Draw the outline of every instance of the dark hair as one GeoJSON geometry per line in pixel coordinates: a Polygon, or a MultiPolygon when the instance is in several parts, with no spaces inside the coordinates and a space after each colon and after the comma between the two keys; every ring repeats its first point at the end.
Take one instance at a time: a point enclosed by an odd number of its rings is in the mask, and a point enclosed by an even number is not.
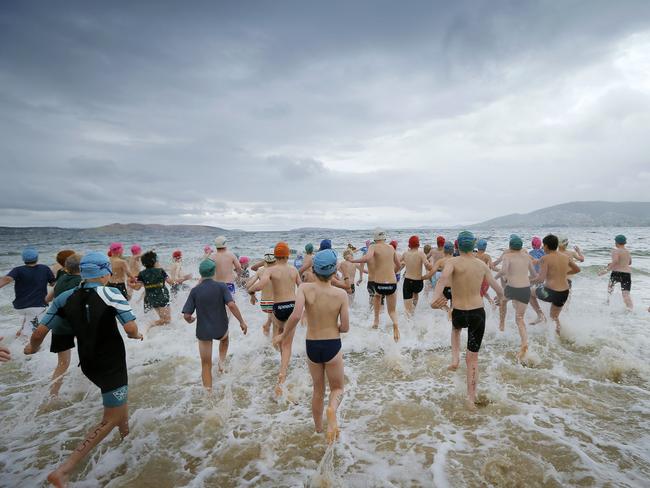
{"type": "Polygon", "coordinates": [[[80,274],[80,265],[81,255],[77,254],[69,255],[65,261],[64,269],[70,274],[80,274]]]}
{"type": "Polygon", "coordinates": [[[157,261],[157,254],[153,251],[148,251],[141,256],[141,261],[145,268],[153,268],[155,265],[157,261]]]}
{"type": "Polygon", "coordinates": [[[559,245],[559,241],[558,237],[552,234],[549,234],[543,238],[543,243],[548,249],[552,251],[556,251],[557,250],[559,245]]]}
{"type": "Polygon", "coordinates": [[[56,256],[56,260],[59,265],[63,267],[65,267],[65,263],[67,258],[76,253],[72,250],[67,249],[69,250],[63,250],[58,252],[56,256]]]}

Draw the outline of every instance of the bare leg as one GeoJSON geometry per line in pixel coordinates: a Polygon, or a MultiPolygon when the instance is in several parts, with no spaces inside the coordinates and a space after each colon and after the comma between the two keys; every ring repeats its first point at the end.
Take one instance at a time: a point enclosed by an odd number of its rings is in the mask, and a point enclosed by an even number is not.
{"type": "Polygon", "coordinates": [[[340,404],[341,398],[344,392],[344,363],[342,353],[340,350],[335,357],[324,365],[330,390],[329,403],[328,402],[327,413],[328,424],[327,431],[327,442],[330,444],[337,440],[339,436],[339,431],[337,419],[337,411],[340,404]]]}
{"type": "MultiPolygon", "coordinates": [[[[86,438],[75,450],[62,465],[48,475],[47,480],[56,487],[64,487],[67,483],[70,474],[77,464],[90,453],[90,451],[110,433],[115,426],[124,424],[125,418],[128,422],[128,408],[126,404],[119,407],[108,408],[104,406],[104,411],[103,418],[100,424],[93,428],[86,438]]],[[[126,431],[128,434],[128,427],[126,431]]]]}
{"type": "Polygon", "coordinates": [[[537,298],[535,294],[531,289],[530,305],[536,313],[538,317],[529,325],[535,325],[546,321],[546,318],[540,306],[537,298]]]}
{"type": "Polygon", "coordinates": [[[219,358],[218,369],[219,373],[223,373],[224,369],[225,361],[227,356],[229,344],[229,337],[227,333],[219,342],[219,358]]]}
{"type": "Polygon", "coordinates": [[[500,318],[499,325],[499,330],[504,332],[505,328],[505,322],[507,314],[507,306],[508,300],[504,298],[499,305],[499,314],[500,318]]]}
{"type": "Polygon", "coordinates": [[[611,279],[608,283],[607,295],[606,304],[609,305],[612,293],[613,293],[614,287],[614,282],[611,281],[611,279]]]}
{"type": "Polygon", "coordinates": [[[379,318],[381,307],[381,297],[379,294],[375,294],[373,298],[374,310],[373,308],[374,314],[373,328],[377,328],[379,325],[379,318]]]}
{"type": "Polygon", "coordinates": [[[160,326],[169,324],[171,321],[170,314],[170,310],[168,306],[164,307],[155,308],[156,312],[160,319],[156,321],[151,326],[160,326]]]}
{"type": "Polygon", "coordinates": [[[413,299],[404,299],[404,305],[405,311],[407,316],[410,317],[413,315],[414,310],[413,299]]]}
{"type": "Polygon", "coordinates": [[[281,360],[280,371],[278,377],[278,382],[275,389],[276,395],[280,396],[282,393],[282,385],[285,381],[291,357],[292,347],[292,343],[295,332],[295,327],[292,332],[282,341],[281,346],[281,360]]]}
{"type": "Polygon", "coordinates": [[[263,331],[264,335],[268,336],[270,334],[270,330],[272,321],[272,314],[265,313],[266,317],[266,321],[264,325],[263,326],[263,331]]]}
{"type": "Polygon", "coordinates": [[[517,301],[513,301],[515,309],[516,315],[516,322],[518,327],[521,340],[521,345],[519,353],[517,355],[517,360],[520,361],[524,358],[527,352],[528,348],[528,341],[525,320],[524,322],[524,317],[527,306],[527,304],[517,301]]]}
{"type": "Polygon", "coordinates": [[[562,311],[562,307],[558,307],[552,304],[551,307],[550,311],[550,315],[551,319],[555,322],[556,326],[556,332],[559,336],[561,328],[561,324],[559,318],[560,312],[562,311]]]}
{"type": "Polygon", "coordinates": [[[58,353],[58,360],[57,365],[52,376],[53,382],[50,389],[50,396],[57,396],[59,392],[63,382],[63,375],[67,370],[69,366],[71,358],[71,350],[67,350],[58,353]]]}
{"type": "Polygon", "coordinates": [[[399,328],[398,327],[397,314],[396,309],[397,297],[395,293],[387,296],[386,300],[387,302],[387,309],[393,325],[394,341],[398,342],[400,338],[399,328]]]}
{"type": "Polygon", "coordinates": [[[419,295],[418,293],[414,293],[413,296],[413,313],[415,309],[416,308],[418,303],[419,295]]]}
{"type": "Polygon", "coordinates": [[[466,353],[467,375],[467,407],[472,410],[475,409],[476,393],[476,389],[478,378],[478,352],[473,352],[468,350],[466,353]]]}
{"type": "Polygon", "coordinates": [[[202,374],[201,372],[203,386],[208,390],[212,390],[212,354],[213,340],[206,341],[200,340],[198,342],[199,346],[199,350],[201,362],[202,374]]]}
{"type": "Polygon", "coordinates": [[[630,310],[634,309],[633,308],[633,304],[632,300],[630,296],[630,292],[628,291],[622,291],[623,300],[624,300],[626,307],[630,310]]]}
{"type": "Polygon", "coordinates": [[[461,330],[454,327],[452,327],[451,339],[452,353],[452,360],[450,365],[447,369],[454,372],[458,368],[460,359],[460,338],[461,330]]]}
{"type": "Polygon", "coordinates": [[[307,359],[309,370],[313,381],[312,412],[316,432],[320,434],[323,430],[323,414],[325,390],[325,369],[324,364],[313,363],[310,359],[307,359]]]}

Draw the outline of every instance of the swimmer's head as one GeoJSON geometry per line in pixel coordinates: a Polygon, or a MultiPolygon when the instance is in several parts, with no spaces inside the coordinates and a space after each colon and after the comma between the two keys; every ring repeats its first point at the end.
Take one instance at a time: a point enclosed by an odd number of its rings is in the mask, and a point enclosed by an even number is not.
{"type": "Polygon", "coordinates": [[[214,251],[213,250],[210,245],[206,245],[204,248],[204,253],[206,254],[210,254],[214,251]]]}
{"type": "Polygon", "coordinates": [[[67,258],[76,253],[72,250],[63,250],[58,252],[56,256],[56,260],[57,262],[60,266],[65,267],[65,263],[67,258]]]}
{"type": "Polygon", "coordinates": [[[563,235],[559,235],[558,238],[559,243],[559,247],[564,248],[565,248],[568,246],[569,242],[569,240],[567,236],[563,235]]]}
{"type": "Polygon", "coordinates": [[[418,236],[415,235],[410,237],[408,243],[408,247],[412,249],[414,248],[418,248],[420,245],[420,241],[418,236]]]}
{"type": "Polygon", "coordinates": [[[282,241],[277,243],[274,249],[274,256],[277,258],[286,258],[288,259],[290,255],[290,249],[287,243],[282,241]]]}
{"type": "Polygon", "coordinates": [[[218,249],[224,249],[227,247],[226,244],[227,241],[225,236],[218,236],[215,240],[215,248],[218,249]]]}
{"type": "Polygon", "coordinates": [[[349,260],[351,260],[353,257],[353,251],[350,249],[346,249],[343,254],[344,259],[349,260]]]}
{"type": "Polygon", "coordinates": [[[142,251],[142,247],[136,244],[131,246],[131,251],[132,255],[139,255],[142,251]]]}
{"type": "Polygon", "coordinates": [[[307,243],[309,244],[305,245],[305,252],[308,254],[312,254],[314,251],[314,245],[311,243],[307,243]]]}
{"type": "Polygon", "coordinates": [[[209,259],[205,259],[200,263],[199,268],[199,272],[202,278],[209,278],[214,276],[216,268],[216,264],[213,260],[209,259]]]}
{"type": "Polygon", "coordinates": [[[365,243],[366,248],[368,248],[370,246],[371,242],[370,240],[366,240],[365,243]]]}
{"type": "Polygon", "coordinates": [[[621,234],[615,236],[615,243],[621,245],[625,245],[627,241],[626,236],[621,234]]]}
{"type": "Polygon", "coordinates": [[[112,273],[112,267],[109,259],[103,252],[88,252],[80,261],[79,266],[82,279],[87,280],[102,278],[106,276],[110,276],[112,273]]]}
{"type": "Polygon", "coordinates": [[[245,256],[241,256],[239,259],[239,261],[240,265],[244,266],[248,265],[250,261],[249,257],[245,256]]]}
{"type": "Polygon", "coordinates": [[[114,242],[110,244],[109,249],[112,257],[113,256],[118,256],[123,253],[123,247],[122,243],[118,242],[114,242]]]}
{"type": "Polygon", "coordinates": [[[80,263],[82,256],[78,254],[72,254],[65,259],[64,267],[69,274],[76,275],[80,275],[80,263]]]}
{"type": "Polygon", "coordinates": [[[265,253],[264,258],[265,263],[270,264],[277,262],[274,254],[274,249],[270,249],[265,253]]]}
{"type": "Polygon", "coordinates": [[[395,240],[391,240],[390,243],[391,246],[396,250],[397,250],[398,244],[399,243],[395,240]]]}
{"type": "Polygon", "coordinates": [[[543,244],[547,249],[551,251],[555,251],[558,249],[559,243],[558,237],[552,234],[548,234],[550,235],[545,236],[543,240],[543,244]]]}
{"type": "Polygon", "coordinates": [[[523,245],[523,240],[517,235],[512,235],[509,241],[509,248],[513,250],[518,251],[522,249],[523,245]]]}
{"type": "Polygon", "coordinates": [[[158,259],[157,258],[157,254],[153,251],[148,251],[141,256],[141,261],[144,267],[147,268],[153,268],[155,265],[158,259]]]}
{"type": "Polygon", "coordinates": [[[426,244],[423,248],[424,253],[427,254],[431,251],[432,246],[430,244],[426,244]]]}
{"type": "Polygon", "coordinates": [[[454,250],[454,244],[451,242],[446,242],[444,245],[444,253],[449,255],[453,254],[454,250]]]}
{"type": "Polygon", "coordinates": [[[461,252],[465,253],[469,253],[473,251],[476,241],[476,239],[473,233],[469,231],[462,231],[458,234],[458,238],[457,240],[458,244],[458,248],[461,252]]]}
{"type": "Polygon", "coordinates": [[[319,247],[319,251],[320,251],[333,248],[332,247],[332,244],[330,239],[323,239],[320,243],[319,247]]]}
{"type": "Polygon", "coordinates": [[[488,243],[486,239],[479,239],[477,243],[477,249],[480,251],[484,251],[487,249],[488,243]]]}
{"type": "Polygon", "coordinates": [[[440,248],[444,247],[446,240],[444,236],[438,236],[436,240],[437,247],[440,248]]]}
{"type": "Polygon", "coordinates": [[[531,243],[533,249],[540,249],[542,245],[542,241],[540,237],[536,236],[532,238],[531,243]]]}
{"type": "Polygon", "coordinates": [[[384,230],[380,228],[376,228],[374,232],[374,237],[373,237],[375,242],[380,241],[385,241],[386,239],[386,234],[384,230]]]}
{"type": "Polygon", "coordinates": [[[38,260],[38,253],[36,249],[32,248],[25,248],[22,252],[22,259],[25,264],[35,264],[38,260]]]}
{"type": "Polygon", "coordinates": [[[179,250],[175,250],[172,254],[172,258],[175,260],[180,260],[182,257],[182,252],[179,250]]]}
{"type": "Polygon", "coordinates": [[[336,272],[337,260],[337,255],[335,251],[331,249],[327,249],[318,252],[314,257],[313,262],[313,270],[317,277],[322,280],[325,280],[329,278],[336,272]]]}

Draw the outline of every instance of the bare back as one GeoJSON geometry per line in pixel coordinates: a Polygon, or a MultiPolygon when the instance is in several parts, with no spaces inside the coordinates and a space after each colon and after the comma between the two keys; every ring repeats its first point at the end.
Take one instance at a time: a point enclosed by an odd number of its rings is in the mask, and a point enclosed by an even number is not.
{"type": "Polygon", "coordinates": [[[630,273],[631,271],[631,257],[630,253],[627,249],[623,248],[617,248],[612,251],[612,264],[611,269],[612,271],[630,273]]]}
{"type": "Polygon", "coordinates": [[[465,254],[460,256],[451,258],[448,262],[446,266],[453,265],[453,271],[451,277],[451,287],[453,295],[453,308],[461,310],[471,310],[483,307],[483,299],[480,294],[481,286],[484,278],[487,278],[490,272],[488,266],[480,260],[469,254],[465,254]]]}
{"type": "Polygon", "coordinates": [[[354,283],[354,279],[356,275],[357,270],[357,266],[352,262],[345,260],[347,261],[342,261],[339,265],[340,270],[343,275],[344,279],[347,278],[350,283],[354,283]]]}
{"type": "Polygon", "coordinates": [[[377,283],[396,283],[395,268],[396,265],[395,260],[396,256],[394,248],[382,241],[378,241],[373,247],[373,253],[372,258],[368,261],[370,271],[370,264],[374,263],[374,277],[373,281],[377,283]]]}
{"type": "Polygon", "coordinates": [[[276,265],[269,269],[268,271],[273,291],[273,299],[276,303],[280,302],[295,301],[295,290],[300,281],[298,274],[298,270],[294,267],[288,265],[286,261],[284,262],[277,262],[276,265]]]}
{"type": "Polygon", "coordinates": [[[308,322],[306,338],[311,340],[334,339],[340,337],[339,326],[339,318],[342,308],[348,304],[348,300],[346,292],[341,289],[333,287],[328,283],[317,282],[301,284],[301,289],[305,297],[305,306],[308,322]]]}
{"type": "Polygon", "coordinates": [[[514,251],[505,255],[504,255],[502,263],[502,272],[509,287],[519,288],[530,287],[530,276],[535,274],[531,257],[524,251],[514,251]]]}
{"type": "Polygon", "coordinates": [[[240,266],[236,257],[234,254],[227,250],[216,250],[210,257],[216,264],[215,281],[226,283],[233,283],[235,279],[235,270],[239,268],[240,266]]]}
{"type": "Polygon", "coordinates": [[[542,266],[546,266],[547,271],[546,272],[545,285],[552,290],[559,291],[565,291],[569,289],[569,286],[567,276],[569,269],[570,257],[560,252],[554,251],[546,254],[541,259],[542,266]]]}
{"type": "Polygon", "coordinates": [[[129,270],[132,276],[137,276],[140,272],[142,270],[142,266],[140,258],[140,256],[131,256],[128,258],[128,262],[129,270]]]}
{"type": "Polygon", "coordinates": [[[112,275],[110,279],[110,283],[124,283],[127,278],[127,262],[123,258],[119,257],[111,257],[110,259],[112,271],[112,275]]]}
{"type": "Polygon", "coordinates": [[[411,249],[402,254],[402,260],[405,266],[405,278],[413,280],[422,280],[423,276],[422,272],[424,264],[427,260],[426,256],[423,251],[416,249],[411,249]]]}

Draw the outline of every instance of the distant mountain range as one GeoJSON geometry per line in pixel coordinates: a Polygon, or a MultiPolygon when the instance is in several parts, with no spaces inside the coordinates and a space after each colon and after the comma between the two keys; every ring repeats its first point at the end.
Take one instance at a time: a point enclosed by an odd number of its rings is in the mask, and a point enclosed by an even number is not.
{"type": "Polygon", "coordinates": [[[492,219],[470,226],[474,228],[527,227],[533,226],[540,227],[613,227],[617,226],[626,227],[633,227],[650,226],[650,202],[615,202],[593,201],[581,201],[562,204],[540,209],[526,214],[512,214],[492,219]]]}
{"type": "Polygon", "coordinates": [[[152,224],[144,224],[132,223],[126,224],[114,223],[108,225],[85,229],[82,230],[90,230],[94,232],[118,233],[127,232],[137,232],[157,230],[174,231],[193,231],[220,232],[229,232],[229,230],[217,227],[201,225],[174,225],[152,224]]]}

